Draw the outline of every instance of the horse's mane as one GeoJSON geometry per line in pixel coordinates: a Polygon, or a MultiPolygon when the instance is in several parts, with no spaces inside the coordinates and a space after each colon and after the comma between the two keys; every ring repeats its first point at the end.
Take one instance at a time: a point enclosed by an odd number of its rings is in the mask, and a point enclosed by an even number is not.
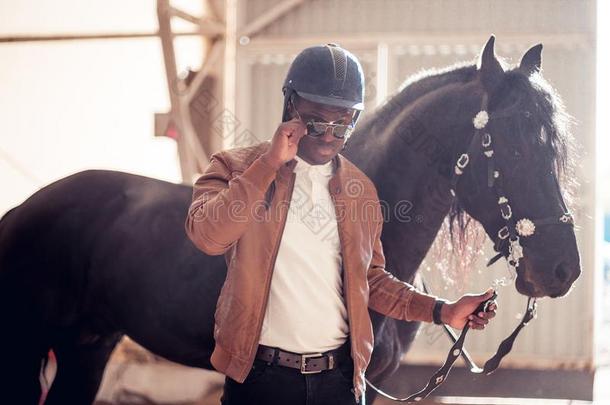
{"type": "Polygon", "coordinates": [[[476,73],[476,66],[471,63],[466,63],[462,62],[443,68],[436,68],[424,69],[408,77],[399,87],[397,91],[386,99],[386,101],[382,104],[360,124],[356,132],[365,134],[374,129],[376,125],[388,123],[410,104],[426,94],[447,85],[458,82],[465,82],[471,79],[476,73]]]}
{"type": "MultiPolygon", "coordinates": [[[[525,117],[516,115],[509,118],[516,130],[514,134],[525,151],[535,146],[535,151],[553,162],[566,204],[570,206],[576,184],[573,177],[576,148],[569,126],[571,120],[557,91],[538,73],[527,76],[517,68],[506,72],[499,94],[503,90],[516,93],[518,103],[516,110],[534,107],[529,116],[535,121],[531,124],[541,128],[541,133],[527,129],[533,126],[517,125],[525,117]]],[[[438,234],[432,249],[435,256],[445,257],[436,263],[445,262],[440,271],[447,273],[447,269],[453,274],[444,274],[450,279],[462,278],[477,257],[483,254],[482,248],[485,237],[482,227],[467,214],[459,200],[455,200],[441,229],[438,234]],[[446,251],[454,252],[452,259],[447,259],[446,251]]],[[[371,115],[365,119],[357,132],[366,133],[377,131],[376,125],[382,128],[408,106],[427,93],[458,82],[467,82],[473,79],[477,72],[476,63],[458,63],[444,68],[425,69],[407,78],[395,93],[371,115]]],[[[500,100],[492,97],[489,106],[491,112],[500,100]]],[[[504,68],[508,65],[504,60],[498,59],[504,68]]]]}

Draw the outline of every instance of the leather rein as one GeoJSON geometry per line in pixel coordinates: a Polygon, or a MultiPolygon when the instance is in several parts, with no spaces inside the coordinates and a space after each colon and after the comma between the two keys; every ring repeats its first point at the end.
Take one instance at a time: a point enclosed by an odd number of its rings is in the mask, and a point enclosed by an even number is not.
{"type": "MultiPolygon", "coordinates": [[[[492,134],[484,129],[491,118],[507,117],[509,111],[492,115],[488,114],[488,95],[484,94],[480,110],[473,119],[475,131],[467,151],[458,158],[452,174],[450,191],[453,198],[457,199],[456,189],[459,180],[470,161],[470,156],[475,156],[480,148],[487,161],[487,186],[495,191],[501,216],[504,222],[493,241],[496,255],[488,261],[487,268],[504,256],[510,269],[515,272],[523,255],[523,250],[519,238],[533,235],[538,227],[549,225],[574,225],[573,219],[562,197],[556,175],[554,179],[558,189],[563,212],[559,215],[533,220],[524,217],[516,221],[502,184],[500,173],[495,166],[492,134]]],[[[528,297],[526,311],[521,321],[511,334],[501,342],[495,354],[481,368],[476,365],[464,347],[465,339],[469,329],[468,322],[458,336],[448,325],[442,324],[453,343],[442,366],[431,377],[424,388],[404,398],[395,397],[384,392],[365,378],[367,384],[380,395],[393,401],[411,403],[420,401],[428,396],[445,381],[455,361],[461,356],[474,374],[491,374],[498,368],[502,359],[510,352],[519,333],[536,315],[536,297],[528,297]]],[[[480,304],[472,314],[487,310],[487,306],[495,299],[496,293],[492,298],[480,304]]],[[[424,292],[429,292],[424,282],[424,292]]]]}

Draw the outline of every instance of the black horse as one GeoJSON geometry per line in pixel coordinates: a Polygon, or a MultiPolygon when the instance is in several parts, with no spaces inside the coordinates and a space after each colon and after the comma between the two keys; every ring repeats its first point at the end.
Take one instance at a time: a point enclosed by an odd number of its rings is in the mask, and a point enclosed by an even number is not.
{"type": "MultiPolygon", "coordinates": [[[[39,374],[42,361],[51,348],[57,357],[58,371],[47,398],[46,404],[88,404],[94,400],[108,357],[123,333],[158,355],[186,365],[211,369],[214,308],[227,271],[223,256],[210,257],[195,248],[185,235],[184,224],[191,197],[192,188],[121,172],[88,170],[50,184],[7,213],[0,222],[0,319],[3,325],[0,344],[4,351],[1,364],[0,393],[7,403],[36,404],[40,396],[39,374]]],[[[455,188],[456,199],[451,195],[453,166],[471,142],[474,131],[472,120],[487,97],[490,120],[485,129],[494,135],[495,161],[514,214],[520,218],[538,218],[563,214],[564,208],[558,177],[569,165],[567,158],[570,136],[562,122],[565,113],[553,90],[540,75],[541,45],[526,52],[519,67],[505,71],[493,52],[493,36],[484,48],[477,64],[466,64],[424,74],[407,82],[405,86],[356,130],[343,152],[375,182],[384,205],[392,208],[407,200],[413,205],[410,214],[419,220],[408,221],[396,219],[389,210],[382,238],[389,271],[410,282],[447,214],[461,225],[464,211],[481,223],[492,240],[503,223],[493,189],[486,186],[489,168],[484,157],[473,156],[455,188]]],[[[581,272],[573,228],[551,224],[522,239],[524,256],[518,268],[517,289],[524,295],[557,297],[565,294],[581,272]]],[[[376,342],[367,377],[377,383],[393,373],[412,341],[419,324],[397,321],[372,313],[376,342]]],[[[498,245],[503,256],[509,255],[507,246],[498,245]]]]}

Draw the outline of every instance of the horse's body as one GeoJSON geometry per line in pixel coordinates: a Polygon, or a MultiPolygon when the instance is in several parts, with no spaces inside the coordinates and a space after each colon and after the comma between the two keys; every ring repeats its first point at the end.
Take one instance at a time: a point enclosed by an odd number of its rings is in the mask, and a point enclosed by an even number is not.
{"type": "MultiPolygon", "coordinates": [[[[216,302],[227,271],[223,256],[210,257],[195,248],[184,233],[184,222],[191,199],[191,188],[126,173],[92,170],[68,176],[38,191],[0,220],[0,311],[4,326],[0,341],[8,354],[3,357],[1,390],[6,398],[15,398],[20,403],[37,403],[40,392],[38,377],[40,362],[51,347],[57,356],[58,372],[46,402],[52,404],[84,404],[93,401],[107,360],[117,341],[124,333],[153,352],[171,360],[191,366],[211,368],[210,357],[213,347],[213,318],[216,302]]],[[[391,209],[408,200],[408,217],[396,218],[390,213],[382,235],[388,270],[403,280],[410,282],[452,205],[448,177],[457,156],[472,134],[471,118],[477,111],[482,91],[477,81],[484,67],[467,66],[428,76],[406,87],[353,134],[343,153],[374,181],[384,204],[391,209]]],[[[375,383],[393,373],[412,341],[419,324],[397,321],[372,313],[376,347],[366,376],[375,383]]],[[[561,262],[571,264],[569,277],[560,283],[542,276],[529,274],[518,289],[529,295],[563,295],[580,271],[572,256],[561,262]]],[[[565,256],[577,254],[573,232],[561,229],[532,242],[537,254],[560,242],[565,256]]],[[[495,202],[479,207],[466,198],[462,204],[492,235],[496,220],[479,213],[494,210],[495,202]]],[[[477,167],[458,191],[458,197],[476,178],[477,167]]],[[[547,203],[557,199],[559,190],[543,190],[547,203]]],[[[540,255],[528,260],[529,272],[535,272],[540,255]]],[[[515,211],[527,212],[528,204],[513,207],[515,211]]],[[[529,205],[540,206],[536,200],[529,205]]]]}
{"type": "Polygon", "coordinates": [[[95,393],[108,356],[121,335],[125,333],[152,351],[171,360],[193,366],[211,368],[209,357],[213,348],[213,311],[226,271],[224,257],[208,256],[197,250],[184,233],[185,213],[190,203],[192,188],[125,173],[93,170],[75,174],[43,188],[17,208],[8,212],[0,223],[1,309],[5,328],[0,340],[15,358],[7,369],[20,383],[37,381],[40,359],[52,346],[60,366],[49,397],[49,403],[67,403],[64,398],[78,398],[78,389],[95,393]],[[36,365],[25,360],[29,357],[36,358],[36,365]]]}

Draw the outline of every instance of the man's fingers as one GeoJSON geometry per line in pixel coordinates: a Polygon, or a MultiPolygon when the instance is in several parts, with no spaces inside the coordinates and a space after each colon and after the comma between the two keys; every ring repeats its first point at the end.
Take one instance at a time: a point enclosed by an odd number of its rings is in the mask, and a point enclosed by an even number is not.
{"type": "Polygon", "coordinates": [[[300,120],[296,119],[292,119],[292,120],[285,122],[281,124],[281,130],[282,134],[287,135],[289,138],[295,134],[299,134],[300,133],[305,134],[306,128],[300,120]]]}
{"type": "Polygon", "coordinates": [[[290,144],[298,144],[303,136],[305,136],[306,128],[299,122],[285,128],[285,134],[290,144]]]}
{"type": "Polygon", "coordinates": [[[488,323],[489,321],[489,320],[483,317],[479,316],[475,316],[471,315],[468,319],[469,319],[469,322],[479,324],[479,325],[482,324],[484,325],[488,323]]]}
{"type": "Polygon", "coordinates": [[[484,318],[478,317],[476,317],[472,320],[476,323],[480,325],[485,325],[489,323],[489,320],[484,318]]]}
{"type": "MultiPolygon", "coordinates": [[[[486,312],[481,311],[475,314],[468,315],[468,324],[471,329],[483,330],[490,321],[491,319],[495,317],[498,306],[495,300],[489,304],[486,312]]],[[[477,302],[483,302],[487,300],[493,296],[493,290],[490,289],[483,294],[478,296],[477,302]]]]}
{"type": "Polygon", "coordinates": [[[495,311],[488,311],[486,312],[480,312],[476,315],[479,317],[484,319],[488,319],[492,318],[496,315],[495,311]]]}

